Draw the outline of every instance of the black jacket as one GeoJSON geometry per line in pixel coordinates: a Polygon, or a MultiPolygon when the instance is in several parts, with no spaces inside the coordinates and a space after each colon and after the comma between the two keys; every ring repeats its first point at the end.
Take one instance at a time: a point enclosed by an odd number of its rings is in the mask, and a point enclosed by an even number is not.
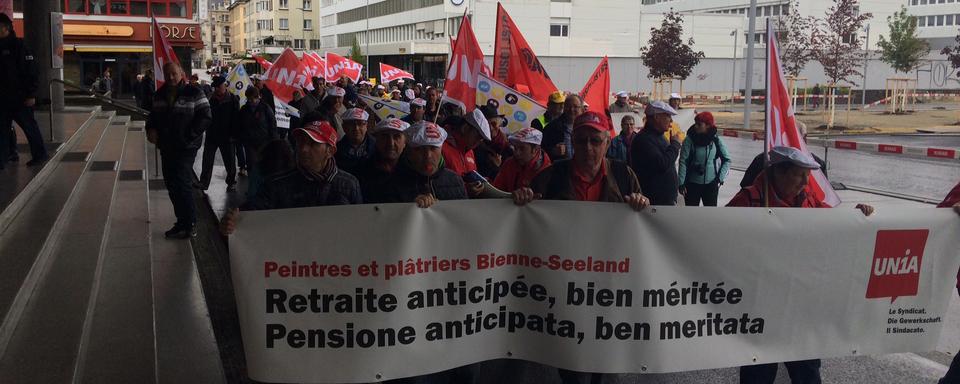
{"type": "Polygon", "coordinates": [[[249,207],[255,210],[280,209],[322,206],[358,204],[362,203],[362,198],[358,181],[355,177],[338,169],[334,170],[332,174],[322,179],[313,179],[299,169],[294,169],[276,175],[266,180],[249,207]]]}
{"type": "Polygon", "coordinates": [[[39,88],[39,67],[33,55],[22,39],[16,37],[12,30],[8,37],[0,40],[0,84],[3,84],[3,90],[0,94],[0,103],[5,106],[14,105],[22,105],[26,99],[35,97],[39,88]]]}
{"type": "Polygon", "coordinates": [[[424,194],[431,194],[439,200],[454,200],[467,199],[466,189],[461,178],[453,172],[442,167],[430,177],[421,175],[405,164],[402,158],[395,171],[385,182],[380,194],[374,196],[372,200],[384,203],[391,203],[414,202],[417,196],[424,194]]]}
{"type": "Polygon", "coordinates": [[[375,152],[372,157],[359,166],[357,171],[354,175],[358,178],[365,203],[384,203],[382,195],[386,185],[396,168],[389,172],[381,168],[377,165],[379,161],[379,156],[375,152]]]}
{"type": "Polygon", "coordinates": [[[560,160],[572,158],[572,148],[568,148],[565,157],[557,157],[553,155],[554,147],[558,144],[563,144],[568,137],[572,132],[567,132],[566,127],[566,117],[561,115],[547,124],[543,131],[542,145],[541,146],[546,153],[550,156],[551,161],[555,162],[560,160]]]}
{"type": "Polygon", "coordinates": [[[274,97],[274,95],[270,89],[264,85],[263,88],[259,89],[261,98],[261,103],[266,103],[271,109],[275,111],[277,109],[274,97]]]}
{"type": "MultiPolygon", "coordinates": [[[[577,200],[572,180],[573,174],[573,165],[571,160],[561,160],[552,164],[537,175],[531,183],[531,190],[542,195],[542,199],[549,200],[577,200]]],[[[624,202],[624,196],[635,193],[643,193],[636,177],[626,163],[605,158],[607,173],[601,194],[600,201],[613,202],[624,202]]]]}
{"type": "Polygon", "coordinates": [[[212,116],[212,122],[210,127],[207,132],[207,137],[217,140],[228,140],[234,138],[236,131],[235,125],[238,121],[239,107],[239,97],[228,92],[224,97],[220,98],[213,95],[209,100],[212,116]]]}
{"type": "Polygon", "coordinates": [[[341,138],[337,144],[337,150],[335,156],[339,167],[343,170],[355,175],[361,165],[372,157],[376,150],[375,145],[375,139],[368,135],[360,147],[354,149],[347,138],[341,138]]]}
{"type": "Polygon", "coordinates": [[[238,120],[238,128],[237,137],[240,142],[246,145],[252,145],[256,146],[261,145],[274,138],[277,137],[277,129],[274,111],[268,104],[261,100],[254,108],[248,103],[242,106],[239,111],[238,120]]]}
{"type": "Polygon", "coordinates": [[[209,103],[200,88],[182,82],[177,85],[167,82],[154,94],[153,108],[146,124],[146,130],[156,130],[159,137],[158,147],[164,151],[197,150],[201,145],[204,131],[209,127],[212,117],[209,103]],[[171,106],[167,98],[169,90],[176,87],[176,98],[171,106]]]}
{"type": "Polygon", "coordinates": [[[631,146],[631,166],[639,180],[640,185],[645,194],[650,200],[652,205],[676,205],[678,193],[678,177],[676,164],[681,148],[680,142],[676,141],[667,142],[661,133],[653,129],[645,128],[634,136],[631,146]]]}

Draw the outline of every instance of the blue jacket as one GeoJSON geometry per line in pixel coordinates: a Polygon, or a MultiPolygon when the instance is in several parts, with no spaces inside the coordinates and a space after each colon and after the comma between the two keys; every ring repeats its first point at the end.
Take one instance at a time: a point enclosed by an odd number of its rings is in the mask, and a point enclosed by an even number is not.
{"type": "Polygon", "coordinates": [[[715,181],[724,182],[729,171],[731,159],[725,145],[720,137],[716,135],[716,131],[701,136],[710,136],[706,145],[696,145],[695,140],[697,135],[690,131],[682,144],[679,162],[679,184],[697,184],[702,185],[709,184],[715,181]]]}

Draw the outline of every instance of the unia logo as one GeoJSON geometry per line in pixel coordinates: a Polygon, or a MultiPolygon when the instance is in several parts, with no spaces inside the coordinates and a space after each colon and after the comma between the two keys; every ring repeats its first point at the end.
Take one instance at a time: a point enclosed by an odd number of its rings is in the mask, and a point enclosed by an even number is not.
{"type": "Polygon", "coordinates": [[[925,245],[929,234],[929,230],[882,230],[877,232],[876,244],[865,298],[891,298],[891,303],[899,296],[916,296],[918,291],[920,272],[925,245]]]}

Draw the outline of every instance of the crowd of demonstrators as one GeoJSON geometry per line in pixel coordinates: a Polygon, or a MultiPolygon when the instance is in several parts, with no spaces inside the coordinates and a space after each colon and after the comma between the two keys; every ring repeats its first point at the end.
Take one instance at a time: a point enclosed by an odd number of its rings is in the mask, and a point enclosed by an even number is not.
{"type": "Polygon", "coordinates": [[[485,140],[491,140],[491,134],[489,124],[480,109],[474,109],[472,113],[468,113],[464,117],[452,116],[446,119],[444,123],[445,132],[449,132],[449,137],[443,142],[442,153],[446,167],[462,178],[467,182],[467,190],[470,197],[478,197],[483,189],[482,181],[479,177],[476,159],[474,150],[485,140]]]}
{"type": "Polygon", "coordinates": [[[172,203],[177,221],[172,228],[164,233],[167,238],[187,238],[196,236],[196,208],[193,196],[193,166],[197,151],[201,146],[204,133],[210,125],[212,119],[210,105],[202,90],[185,82],[183,71],[179,64],[170,62],[163,66],[165,84],[155,93],[153,107],[145,126],[148,140],[156,145],[160,152],[162,161],[162,171],[166,188],[172,203]]]}
{"type": "Polygon", "coordinates": [[[34,114],[34,107],[36,103],[36,95],[40,87],[39,66],[23,39],[17,37],[11,20],[5,13],[0,13],[0,63],[0,81],[4,86],[4,91],[0,93],[0,170],[4,169],[7,162],[18,162],[19,158],[16,146],[16,137],[12,123],[16,122],[26,137],[30,146],[31,160],[27,162],[28,166],[40,165],[50,159],[34,114]]]}
{"type": "Polygon", "coordinates": [[[696,115],[694,126],[687,131],[687,138],[683,141],[680,153],[678,174],[680,187],[679,191],[684,197],[686,206],[699,206],[702,202],[704,206],[716,206],[720,187],[724,182],[730,169],[731,158],[723,141],[718,134],[713,115],[709,112],[702,112],[696,115]]]}
{"type": "Polygon", "coordinates": [[[376,200],[387,203],[394,202],[413,202],[421,208],[428,208],[438,201],[467,199],[467,189],[461,176],[445,166],[444,161],[446,157],[443,153],[447,145],[448,134],[444,129],[431,122],[421,121],[411,127],[408,133],[409,141],[408,149],[400,158],[394,172],[385,179],[383,188],[376,200]]]}
{"type": "Polygon", "coordinates": [[[426,115],[426,107],[427,103],[426,100],[419,98],[415,98],[409,102],[409,109],[410,113],[405,117],[401,120],[411,125],[424,120],[426,115]]]}
{"type": "Polygon", "coordinates": [[[258,189],[262,179],[259,166],[260,150],[262,146],[271,140],[278,137],[275,113],[268,103],[264,100],[259,88],[255,87],[248,87],[245,91],[246,103],[240,108],[238,117],[237,132],[238,141],[242,144],[245,155],[245,161],[250,174],[247,183],[247,195],[248,199],[256,195],[258,189]]]}
{"type": "Polygon", "coordinates": [[[355,173],[362,164],[372,157],[375,151],[375,138],[368,136],[368,126],[369,114],[361,108],[351,108],[345,112],[342,116],[344,135],[342,139],[336,144],[337,148],[336,159],[340,168],[352,174],[355,173]]]}
{"type": "Polygon", "coordinates": [[[510,157],[512,153],[507,135],[504,131],[506,123],[505,115],[500,115],[496,106],[488,104],[477,108],[486,120],[490,133],[490,138],[483,141],[475,150],[477,166],[477,171],[484,177],[489,180],[494,180],[500,170],[504,158],[510,157]]]}
{"type": "Polygon", "coordinates": [[[504,161],[493,183],[496,188],[505,191],[512,191],[529,186],[535,176],[551,165],[550,159],[541,149],[543,134],[538,130],[527,127],[509,136],[509,141],[513,154],[504,161]]]}
{"type": "Polygon", "coordinates": [[[611,113],[639,113],[639,110],[635,107],[629,104],[629,94],[625,91],[621,91],[616,94],[615,102],[608,107],[608,111],[611,113]]]}
{"type": "Polygon", "coordinates": [[[375,151],[371,157],[360,166],[356,174],[360,182],[362,195],[367,203],[385,202],[380,192],[385,189],[386,182],[396,170],[408,143],[408,137],[405,131],[411,126],[407,123],[397,118],[388,118],[378,123],[374,128],[372,134],[375,145],[375,151]]]}

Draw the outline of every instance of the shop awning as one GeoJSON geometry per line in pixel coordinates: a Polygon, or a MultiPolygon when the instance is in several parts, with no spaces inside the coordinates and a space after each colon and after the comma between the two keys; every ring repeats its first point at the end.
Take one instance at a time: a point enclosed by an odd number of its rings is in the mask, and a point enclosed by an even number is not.
{"type": "MultiPolygon", "coordinates": [[[[152,47],[148,46],[130,46],[108,45],[74,45],[73,50],[77,52],[106,52],[129,53],[148,53],[152,52],[152,47]]],[[[69,50],[67,45],[64,50],[69,50]]]]}

